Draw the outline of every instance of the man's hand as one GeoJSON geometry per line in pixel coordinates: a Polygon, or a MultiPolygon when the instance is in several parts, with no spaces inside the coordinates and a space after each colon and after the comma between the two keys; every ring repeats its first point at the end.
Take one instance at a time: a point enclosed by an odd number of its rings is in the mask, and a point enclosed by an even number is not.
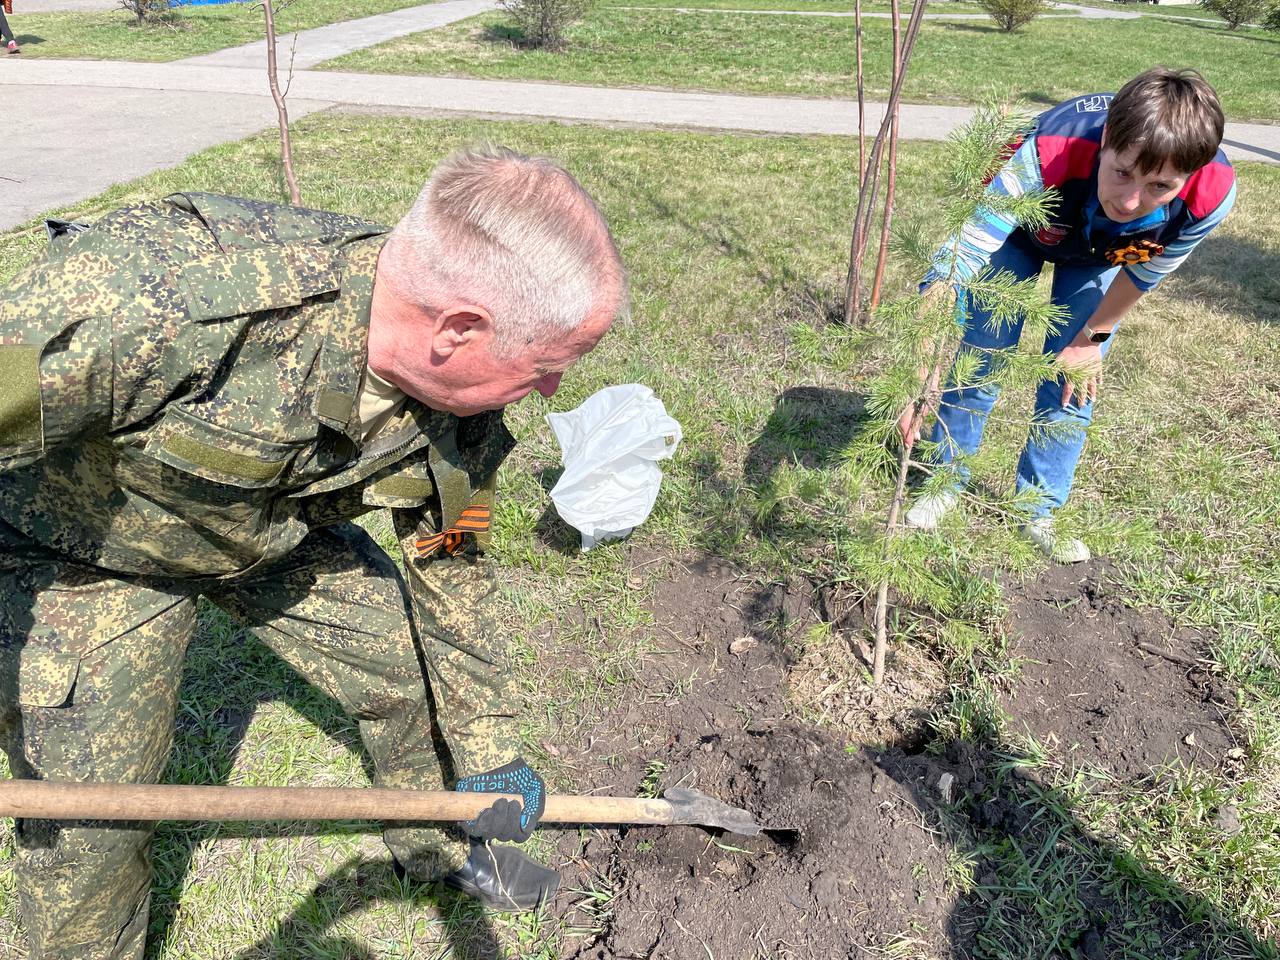
{"type": "Polygon", "coordinates": [[[1058,356],[1066,375],[1062,398],[1062,407],[1066,407],[1074,397],[1078,407],[1095,401],[1102,382],[1102,358],[1100,345],[1088,341],[1086,328],[1058,356]]]}
{"type": "Polygon", "coordinates": [[[465,822],[462,827],[473,838],[483,841],[492,840],[522,842],[528,840],[545,808],[545,785],[540,776],[529,767],[522,758],[517,756],[514,760],[491,771],[461,778],[454,787],[456,791],[498,794],[515,794],[523,796],[523,805],[512,800],[500,799],[479,814],[474,820],[465,822]]]}

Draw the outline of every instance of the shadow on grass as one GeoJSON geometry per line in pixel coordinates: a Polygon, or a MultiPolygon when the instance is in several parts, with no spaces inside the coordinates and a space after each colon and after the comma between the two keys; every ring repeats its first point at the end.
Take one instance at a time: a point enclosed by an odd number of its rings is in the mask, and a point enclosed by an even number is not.
{"type": "Polygon", "coordinates": [[[776,295],[780,301],[779,319],[785,322],[803,321],[819,324],[843,322],[843,290],[837,291],[828,277],[816,278],[802,275],[791,266],[786,253],[762,257],[752,245],[750,236],[727,218],[713,217],[698,221],[690,219],[686,205],[663,198],[655,189],[630,181],[625,182],[606,177],[606,182],[621,196],[628,196],[639,204],[645,205],[657,221],[674,224],[690,235],[704,240],[716,254],[745,263],[762,287],[776,295]]]}
{"type": "Polygon", "coordinates": [[[765,484],[782,463],[795,463],[810,468],[826,468],[840,464],[843,452],[862,432],[869,420],[863,395],[850,391],[814,386],[790,387],[777,397],[769,419],[748,452],[744,468],[744,476],[755,488],[765,484]]]}
{"type": "Polygon", "coordinates": [[[453,960],[497,960],[505,955],[483,910],[474,900],[448,890],[400,880],[385,861],[356,858],[330,874],[266,937],[237,955],[237,960],[307,960],[318,957],[331,957],[346,960],[376,960],[385,953],[372,951],[355,939],[328,932],[334,922],[352,910],[352,906],[375,898],[381,901],[398,901],[410,906],[438,906],[442,914],[441,924],[446,931],[453,960]]]}
{"type": "Polygon", "coordinates": [[[579,533],[561,518],[554,504],[549,498],[550,492],[563,474],[564,469],[561,465],[543,467],[538,472],[538,482],[548,496],[545,507],[535,523],[533,534],[537,541],[545,547],[566,556],[577,556],[580,552],[581,537],[579,533]]]}
{"type": "Polygon", "coordinates": [[[1240,315],[1259,323],[1280,324],[1280,255],[1240,236],[1215,234],[1182,265],[1175,276],[1181,284],[1191,284],[1195,296],[1205,299],[1215,308],[1240,315]]]}
{"type": "MultiPolygon", "coordinates": [[[[266,701],[283,702],[327,736],[359,757],[368,777],[374,772],[355,723],[335,702],[317,690],[246,629],[209,630],[210,607],[202,604],[202,618],[187,652],[187,664],[179,694],[177,731],[172,759],[162,782],[194,781],[215,786],[227,783],[257,706],[266,701]],[[254,678],[240,690],[237,684],[209,680],[239,674],[254,678]]],[[[444,915],[440,923],[452,957],[458,960],[482,960],[502,956],[497,937],[479,905],[444,888],[396,879],[388,860],[352,860],[328,875],[269,936],[240,956],[244,958],[306,958],[329,956],[364,960],[375,955],[355,943],[330,937],[323,931],[343,916],[375,900],[400,900],[438,904],[444,915]]],[[[371,825],[334,822],[253,823],[162,826],[152,847],[155,870],[147,956],[153,960],[165,957],[164,936],[177,915],[194,851],[202,842],[216,839],[371,833],[371,825]]],[[[441,757],[446,779],[453,778],[446,756],[441,757]]]]}
{"type": "Polygon", "coordinates": [[[985,35],[1005,33],[993,24],[985,24],[977,22],[937,21],[934,26],[945,29],[977,33],[985,35]]]}
{"type": "Polygon", "coordinates": [[[1221,36],[1244,40],[1248,40],[1270,44],[1280,44],[1280,38],[1274,38],[1240,33],[1224,26],[1216,26],[1210,23],[1202,22],[1196,22],[1189,20],[1182,23],[1183,26],[1211,32],[1221,36]]]}
{"type": "MultiPolygon", "coordinates": [[[[935,753],[902,759],[892,750],[874,761],[908,793],[919,810],[932,811],[936,835],[954,851],[951,861],[971,865],[973,884],[965,884],[948,919],[946,932],[953,958],[1057,957],[1084,960],[1125,957],[1278,960],[1280,949],[1274,941],[1262,940],[1243,923],[1224,914],[1218,906],[1180,886],[1166,874],[1140,861],[1131,851],[1096,836],[1074,816],[1072,799],[1062,790],[1036,781],[1036,775],[1003,753],[965,741],[934,744],[935,753]]],[[[1157,786],[1146,782],[1127,786],[1131,791],[1157,786]]],[[[1230,845],[1232,838],[1224,833],[1217,842],[1230,845]]]]}
{"type": "Polygon", "coordinates": [[[511,47],[523,50],[537,49],[536,45],[530,42],[520,28],[514,25],[497,23],[489,25],[480,33],[479,38],[482,42],[511,47]]]}

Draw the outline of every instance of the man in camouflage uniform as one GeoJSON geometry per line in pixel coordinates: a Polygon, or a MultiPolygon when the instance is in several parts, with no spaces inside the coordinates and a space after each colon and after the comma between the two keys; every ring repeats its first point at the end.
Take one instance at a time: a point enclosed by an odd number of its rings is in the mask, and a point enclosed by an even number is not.
{"type": "MultiPolygon", "coordinates": [[[[484,551],[495,472],[513,444],[500,409],[530,392],[553,393],[564,370],[597,343],[625,303],[625,275],[605,222],[579,184],[553,163],[491,148],[459,154],[443,163],[395,231],[350,217],[207,194],[181,194],[115,211],[91,226],[54,235],[47,253],[0,292],[0,730],[15,777],[65,781],[155,782],[169,755],[181,666],[201,595],[228,613],[356,717],[380,786],[440,789],[444,781],[432,731],[433,712],[460,788],[524,793],[525,804],[497,804],[470,825],[471,843],[437,828],[388,828],[385,839],[400,867],[420,880],[442,879],[494,906],[528,909],[554,891],[556,875],[493,839],[526,840],[542,809],[542,781],[520,760],[514,694],[491,617],[493,582],[484,551]],[[351,519],[387,507],[406,562],[404,573],[351,519]]],[[[148,824],[18,821],[16,875],[33,958],[135,958],[143,956],[150,886],[148,824]]]]}

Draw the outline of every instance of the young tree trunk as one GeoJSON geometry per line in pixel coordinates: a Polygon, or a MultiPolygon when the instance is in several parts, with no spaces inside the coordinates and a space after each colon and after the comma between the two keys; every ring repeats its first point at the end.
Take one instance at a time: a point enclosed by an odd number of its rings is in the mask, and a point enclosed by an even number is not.
{"type": "Polygon", "coordinates": [[[861,0],[855,0],[855,46],[856,68],[856,90],[858,105],[859,174],[859,193],[864,189],[867,172],[865,154],[865,91],[863,71],[863,61],[861,0]]]}
{"type": "MultiPolygon", "coordinates": [[[[898,524],[906,498],[906,488],[911,462],[912,441],[904,441],[900,452],[895,489],[885,521],[885,561],[892,550],[892,539],[899,535],[898,524]]],[[[889,581],[886,575],[879,584],[874,618],[875,640],[873,655],[873,683],[878,686],[883,681],[887,643],[887,620],[889,581]]],[[[946,355],[943,342],[934,343],[930,362],[926,372],[923,392],[913,405],[916,423],[927,414],[941,381],[942,365],[946,355]]],[[[930,309],[933,298],[943,295],[950,288],[953,277],[949,276],[945,283],[939,281],[926,295],[922,309],[930,309]]]]}
{"type": "MultiPolygon", "coordinates": [[[[889,139],[889,148],[885,204],[883,214],[879,247],[869,306],[869,311],[874,311],[879,302],[885,268],[892,221],[895,193],[897,152],[899,129],[899,103],[892,106],[889,139]]],[[[901,46],[900,9],[898,0],[892,0],[893,66],[893,84],[897,85],[899,76],[904,72],[901,46]]]]}
{"type": "Polygon", "coordinates": [[[901,52],[901,67],[892,86],[885,114],[872,146],[867,165],[866,183],[859,194],[850,252],[850,262],[846,280],[845,319],[848,324],[856,323],[860,315],[861,287],[861,264],[865,255],[869,224],[873,213],[878,185],[878,173],[884,146],[900,100],[903,83],[918,34],[927,0],[915,0],[901,52]]]}
{"type": "Polygon", "coordinates": [[[295,205],[300,205],[301,201],[299,188],[293,166],[286,104],[278,83],[277,68],[277,45],[272,0],[263,0],[266,26],[267,60],[268,83],[277,110],[278,124],[280,132],[282,165],[289,192],[290,202],[295,205]]]}

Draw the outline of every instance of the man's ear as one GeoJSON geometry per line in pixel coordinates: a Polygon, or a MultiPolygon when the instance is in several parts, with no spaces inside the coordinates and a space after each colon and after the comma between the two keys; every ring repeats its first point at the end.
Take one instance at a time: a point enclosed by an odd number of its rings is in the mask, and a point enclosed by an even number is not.
{"type": "Polygon", "coordinates": [[[433,353],[441,360],[449,359],[460,348],[481,344],[487,344],[493,333],[493,322],[490,314],[483,308],[470,303],[445,309],[436,318],[432,347],[433,353]]]}

